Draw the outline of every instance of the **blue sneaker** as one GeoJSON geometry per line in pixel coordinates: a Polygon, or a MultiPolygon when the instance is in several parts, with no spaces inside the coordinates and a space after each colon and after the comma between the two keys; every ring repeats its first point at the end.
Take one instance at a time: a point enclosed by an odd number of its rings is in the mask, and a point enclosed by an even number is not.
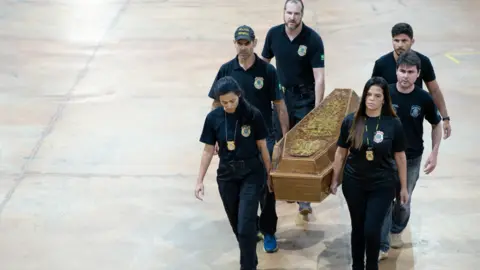
{"type": "Polygon", "coordinates": [[[265,234],[264,237],[264,251],[268,253],[273,253],[277,251],[278,249],[276,237],[273,235],[265,234]]]}

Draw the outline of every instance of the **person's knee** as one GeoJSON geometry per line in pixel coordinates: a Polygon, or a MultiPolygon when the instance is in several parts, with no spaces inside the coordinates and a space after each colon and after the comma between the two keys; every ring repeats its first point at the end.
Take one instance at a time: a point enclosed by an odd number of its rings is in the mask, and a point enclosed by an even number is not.
{"type": "Polygon", "coordinates": [[[376,239],[380,237],[381,233],[380,228],[379,230],[378,226],[370,226],[366,225],[364,229],[364,235],[365,239],[372,240],[376,239]]]}
{"type": "Polygon", "coordinates": [[[256,217],[252,218],[248,218],[240,220],[239,221],[238,225],[237,230],[239,237],[243,238],[247,238],[256,236],[257,232],[257,225],[256,221],[257,221],[256,217]]]}

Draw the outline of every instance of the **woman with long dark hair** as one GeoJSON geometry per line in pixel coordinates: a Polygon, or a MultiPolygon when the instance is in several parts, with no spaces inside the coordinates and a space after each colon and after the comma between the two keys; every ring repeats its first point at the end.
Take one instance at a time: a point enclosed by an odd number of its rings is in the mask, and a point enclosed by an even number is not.
{"type": "MultiPolygon", "coordinates": [[[[223,105],[211,111],[206,118],[201,136],[200,141],[205,144],[195,191],[195,196],[201,201],[204,194],[204,188],[203,181],[214,154],[214,146],[218,143],[219,166],[217,170],[217,181],[220,195],[230,224],[239,244],[241,269],[250,270],[255,270],[258,262],[256,253],[257,233],[257,213],[260,197],[271,168],[270,156],[266,145],[267,129],[263,118],[259,110],[247,102],[240,87],[233,77],[227,76],[218,80],[213,87],[216,101],[223,105]]],[[[268,178],[268,186],[271,192],[271,180],[268,178]]]]}
{"type": "Polygon", "coordinates": [[[330,191],[335,194],[339,181],[339,177],[343,166],[343,177],[342,188],[350,213],[352,230],[351,235],[351,247],[353,263],[353,270],[361,269],[374,270],[378,269],[378,264],[380,245],[381,227],[387,211],[393,201],[398,183],[398,177],[400,181],[400,202],[405,203],[408,199],[408,195],[406,183],[406,169],[405,142],[403,128],[392,106],[387,82],[382,77],[373,77],[366,82],[358,110],[344,118],[337,144],[338,145],[335,155],[333,177],[330,191]],[[365,266],[365,252],[366,254],[366,269],[365,266]]]}

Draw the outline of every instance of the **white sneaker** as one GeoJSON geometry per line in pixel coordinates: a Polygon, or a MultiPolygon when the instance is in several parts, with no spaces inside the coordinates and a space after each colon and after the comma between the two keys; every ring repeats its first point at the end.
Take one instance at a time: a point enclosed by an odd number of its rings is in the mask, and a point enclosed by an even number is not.
{"type": "Polygon", "coordinates": [[[378,260],[380,261],[388,258],[388,252],[386,252],[380,251],[379,254],[379,258],[378,260]]]}
{"type": "Polygon", "coordinates": [[[401,238],[401,234],[393,234],[393,232],[390,236],[390,247],[395,248],[397,249],[402,247],[404,243],[403,242],[401,238]]]}

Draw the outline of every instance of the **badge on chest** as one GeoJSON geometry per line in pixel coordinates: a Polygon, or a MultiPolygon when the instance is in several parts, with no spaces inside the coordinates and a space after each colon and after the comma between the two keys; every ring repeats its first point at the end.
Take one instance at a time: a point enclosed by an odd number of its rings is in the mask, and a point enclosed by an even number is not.
{"type": "Polygon", "coordinates": [[[381,131],[377,131],[374,136],[373,139],[374,142],[377,143],[381,143],[383,141],[384,137],[384,133],[381,131]]]}
{"type": "Polygon", "coordinates": [[[263,88],[264,84],[264,78],[262,77],[256,77],[254,80],[254,87],[259,90],[263,88]]]}
{"type": "Polygon", "coordinates": [[[249,125],[243,125],[241,128],[241,133],[243,137],[249,137],[251,133],[251,129],[249,125]]]}

